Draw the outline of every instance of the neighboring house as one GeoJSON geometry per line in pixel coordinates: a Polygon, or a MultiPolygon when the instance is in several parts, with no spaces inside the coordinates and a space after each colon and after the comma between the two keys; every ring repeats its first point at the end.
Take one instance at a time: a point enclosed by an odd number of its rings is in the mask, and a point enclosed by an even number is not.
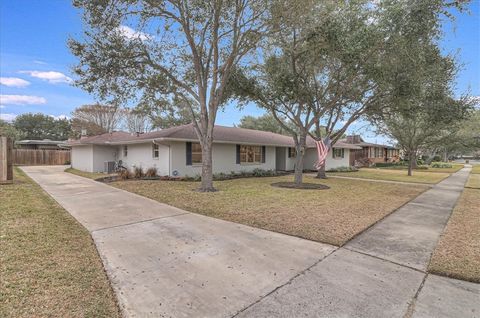
{"type": "Polygon", "coordinates": [[[349,165],[354,166],[363,166],[375,163],[396,162],[400,160],[400,150],[394,147],[386,145],[365,142],[359,135],[351,135],[341,140],[341,142],[357,146],[361,148],[361,149],[352,150],[350,153],[349,165]]]}
{"type": "MultiPolygon", "coordinates": [[[[142,134],[132,134],[124,132],[115,132],[68,141],[68,145],[72,148],[72,168],[90,172],[101,172],[106,170],[106,162],[122,160],[122,165],[127,168],[141,167],[145,169],[156,167],[159,175],[182,176],[193,176],[201,174],[202,153],[193,126],[190,124],[142,134]]],[[[294,143],[291,137],[269,132],[221,126],[216,125],[214,129],[214,143],[212,149],[214,173],[225,172],[223,173],[250,171],[257,168],[268,170],[293,170],[295,158],[294,143]]],[[[326,163],[327,170],[336,167],[349,165],[350,150],[362,149],[358,146],[338,141],[328,155],[326,163]]],[[[317,154],[313,140],[309,138],[305,155],[305,169],[312,170],[317,159],[317,154]]]]}
{"type": "Polygon", "coordinates": [[[18,149],[38,149],[55,150],[66,149],[63,147],[66,141],[56,141],[48,139],[45,139],[41,140],[24,140],[16,141],[14,146],[18,149]]]}

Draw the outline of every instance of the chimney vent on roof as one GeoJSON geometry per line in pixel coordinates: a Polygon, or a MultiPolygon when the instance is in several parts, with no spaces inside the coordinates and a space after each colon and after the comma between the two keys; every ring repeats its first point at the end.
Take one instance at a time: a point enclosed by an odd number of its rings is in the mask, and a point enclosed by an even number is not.
{"type": "Polygon", "coordinates": [[[352,144],[357,144],[361,142],[361,140],[360,135],[349,135],[351,136],[347,136],[346,141],[347,143],[352,144]]]}
{"type": "Polygon", "coordinates": [[[87,136],[87,130],[84,128],[82,128],[81,131],[81,139],[86,138],[87,136]]]}

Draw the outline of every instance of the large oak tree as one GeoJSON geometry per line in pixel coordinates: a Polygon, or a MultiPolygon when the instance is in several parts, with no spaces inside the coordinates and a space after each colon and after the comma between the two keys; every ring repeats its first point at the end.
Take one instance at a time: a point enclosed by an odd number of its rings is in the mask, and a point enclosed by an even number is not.
{"type": "Polygon", "coordinates": [[[238,97],[248,101],[253,101],[270,112],[282,127],[292,135],[296,150],[295,174],[294,181],[297,185],[302,183],[303,161],[306,145],[307,135],[317,140],[328,137],[333,143],[343,136],[350,125],[367,113],[376,111],[381,105],[380,100],[387,93],[382,78],[387,58],[388,32],[373,24],[371,20],[378,19],[379,12],[368,7],[368,1],[298,1],[293,5],[288,2],[284,2],[285,8],[276,12],[274,18],[279,29],[263,49],[263,58],[254,67],[241,69],[235,73],[233,87],[238,97]],[[291,124],[286,126],[285,119],[291,124]]]}
{"type": "MultiPolygon", "coordinates": [[[[410,97],[414,95],[404,83],[413,84],[409,79],[416,70],[412,67],[403,68],[414,55],[408,55],[409,50],[417,47],[424,42],[431,42],[439,37],[440,17],[448,6],[462,6],[461,4],[438,0],[426,1],[401,0],[373,2],[365,0],[347,1],[307,1],[286,2],[284,9],[274,12],[273,18],[279,29],[263,48],[263,56],[257,64],[250,68],[244,68],[237,71],[232,85],[240,98],[257,103],[277,118],[281,126],[285,117],[296,128],[284,127],[293,137],[297,151],[294,183],[302,183],[303,158],[308,135],[315,139],[328,138],[333,143],[343,136],[350,125],[359,119],[380,116],[386,112],[395,110],[389,106],[405,96],[410,97]]],[[[317,176],[324,177],[325,164],[317,176]]]]}
{"type": "Polygon", "coordinates": [[[225,89],[232,70],[255,48],[267,30],[268,5],[272,1],[256,0],[172,0],[168,1],[154,0],[75,0],[74,5],[83,10],[84,30],[83,37],[69,42],[70,48],[80,61],[74,72],[79,76],[77,84],[92,93],[96,93],[100,99],[109,100],[115,104],[136,100],[135,104],[147,104],[157,108],[166,104],[174,107],[176,101],[190,108],[193,126],[202,148],[202,191],[213,191],[212,164],[212,151],[213,133],[218,110],[226,98],[225,89]]]}

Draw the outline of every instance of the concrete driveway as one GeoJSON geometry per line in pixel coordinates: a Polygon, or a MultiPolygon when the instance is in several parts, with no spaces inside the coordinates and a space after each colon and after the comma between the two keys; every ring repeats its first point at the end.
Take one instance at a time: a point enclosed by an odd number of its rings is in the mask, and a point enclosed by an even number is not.
{"type": "Polygon", "coordinates": [[[104,263],[107,272],[125,315],[131,317],[229,317],[257,301],[280,286],[284,285],[334,251],[336,247],[190,213],[107,185],[64,172],[65,166],[47,167],[36,166],[21,168],[90,231],[104,263]]]}
{"type": "Polygon", "coordinates": [[[469,174],[469,169],[464,169],[441,182],[357,237],[344,247],[340,248],[194,214],[97,182],[63,172],[64,167],[23,167],[24,171],[37,182],[91,232],[122,308],[127,317],[398,317],[480,317],[480,285],[428,274],[425,270],[431,254],[469,174]]]}

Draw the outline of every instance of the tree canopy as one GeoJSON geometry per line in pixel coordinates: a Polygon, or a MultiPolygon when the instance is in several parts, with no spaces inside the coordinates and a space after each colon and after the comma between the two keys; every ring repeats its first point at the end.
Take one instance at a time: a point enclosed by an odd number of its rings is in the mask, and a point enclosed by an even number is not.
{"type": "MultiPolygon", "coordinates": [[[[278,123],[277,119],[272,115],[272,114],[268,113],[257,117],[249,115],[243,116],[240,120],[238,127],[242,128],[258,130],[271,132],[286,135],[290,134],[282,125],[278,123]]],[[[286,120],[283,125],[289,125],[286,120]]]]}
{"type": "Polygon", "coordinates": [[[81,40],[70,39],[69,44],[72,52],[80,59],[74,70],[78,77],[76,84],[103,100],[108,100],[115,105],[127,104],[132,105],[142,104],[154,108],[185,106],[189,109],[192,122],[202,148],[202,191],[213,191],[212,154],[213,131],[218,110],[227,97],[226,85],[233,69],[250,53],[254,50],[268,29],[268,9],[271,2],[262,0],[254,1],[245,0],[235,1],[212,0],[208,1],[186,0],[154,1],[110,0],[75,0],[74,5],[83,11],[84,33],[81,40]]]}
{"type": "Polygon", "coordinates": [[[84,129],[88,136],[97,135],[121,129],[121,124],[123,112],[119,107],[108,105],[92,104],[94,105],[84,105],[76,108],[72,113],[72,128],[74,137],[79,137],[84,129]]]}
{"type": "Polygon", "coordinates": [[[254,102],[269,111],[282,127],[292,135],[297,149],[295,182],[301,184],[306,138],[309,135],[316,139],[328,137],[334,142],[343,136],[350,125],[369,112],[378,112],[379,108],[383,107],[382,98],[389,93],[389,87],[384,84],[384,73],[388,72],[386,65],[390,58],[389,43],[392,39],[392,32],[379,27],[385,17],[368,6],[369,1],[298,1],[293,5],[289,2],[284,3],[285,7],[273,16],[279,29],[263,48],[262,60],[253,67],[238,69],[232,81],[232,90],[241,99],[254,102]],[[281,118],[285,118],[291,125],[285,125],[281,118]],[[382,21],[375,24],[371,20],[382,21]]]}
{"type": "MultiPolygon", "coordinates": [[[[448,7],[456,5],[461,8],[462,4],[451,4],[445,1],[417,1],[407,0],[375,2],[358,0],[354,1],[299,1],[292,5],[288,1],[283,9],[273,15],[279,30],[262,49],[263,57],[254,67],[238,69],[232,81],[233,91],[242,99],[255,102],[266,109],[276,118],[285,117],[297,128],[284,127],[293,135],[297,151],[295,182],[300,183],[302,179],[303,156],[307,134],[316,139],[328,137],[334,142],[343,136],[350,125],[358,120],[394,112],[401,108],[392,109],[392,105],[400,105],[399,100],[415,97],[419,82],[427,77],[420,75],[417,65],[427,63],[425,55],[415,56],[418,51],[427,48],[439,51],[435,42],[440,36],[440,15],[445,13],[448,7]],[[419,63],[412,65],[408,63],[414,58],[419,63]]],[[[445,76],[443,84],[448,86],[451,79],[445,76]]],[[[434,69],[421,68],[425,75],[434,69]]]]}
{"type": "Polygon", "coordinates": [[[28,113],[17,116],[13,122],[13,127],[20,133],[22,138],[26,139],[35,140],[49,139],[54,140],[67,140],[71,131],[71,125],[69,119],[56,119],[50,116],[39,113],[34,114],[32,113],[28,113]]]}
{"type": "Polygon", "coordinates": [[[2,136],[6,136],[14,140],[15,141],[24,139],[24,134],[20,131],[15,128],[13,124],[0,119],[0,135],[2,136]]]}

